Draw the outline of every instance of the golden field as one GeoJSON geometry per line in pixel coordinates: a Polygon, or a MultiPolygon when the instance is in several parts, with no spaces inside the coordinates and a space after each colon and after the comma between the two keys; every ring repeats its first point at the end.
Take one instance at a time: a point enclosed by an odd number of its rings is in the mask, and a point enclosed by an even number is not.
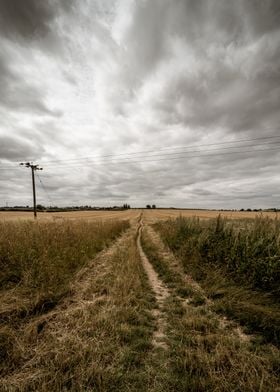
{"type": "MultiPolygon", "coordinates": [[[[238,211],[199,210],[163,209],[147,210],[149,209],[130,209],[132,210],[118,211],[80,211],[58,212],[49,213],[41,212],[37,213],[38,220],[46,220],[55,221],[83,219],[92,220],[109,220],[114,219],[129,220],[137,217],[143,211],[144,218],[150,222],[160,220],[165,220],[171,218],[175,218],[179,216],[188,217],[198,217],[204,219],[216,218],[218,215],[230,219],[241,219],[254,218],[261,215],[264,217],[268,217],[273,219],[278,217],[280,213],[274,212],[270,212],[238,211]]],[[[33,220],[33,212],[10,212],[0,211],[0,221],[21,220],[33,220]]]]}
{"type": "Polygon", "coordinates": [[[280,223],[274,213],[237,212],[161,209],[135,209],[122,211],[92,211],[40,213],[36,222],[31,212],[0,212],[0,390],[20,392],[50,391],[149,392],[259,391],[280,392],[280,310],[279,306],[280,248],[280,223]]]}

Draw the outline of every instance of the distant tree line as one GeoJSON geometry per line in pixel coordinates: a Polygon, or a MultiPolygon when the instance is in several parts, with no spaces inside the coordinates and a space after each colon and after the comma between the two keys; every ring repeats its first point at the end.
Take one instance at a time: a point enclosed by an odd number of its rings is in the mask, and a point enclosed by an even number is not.
{"type": "MultiPolygon", "coordinates": [[[[72,211],[105,210],[126,210],[131,208],[130,204],[125,203],[120,206],[100,207],[87,205],[77,206],[68,206],[64,207],[52,206],[45,206],[41,204],[37,204],[37,210],[43,212],[59,212],[72,211]]],[[[280,212],[280,208],[276,208],[272,207],[273,208],[261,209],[262,208],[256,209],[251,208],[243,209],[245,208],[237,209],[209,209],[212,211],[244,211],[251,212],[249,211],[258,212],[280,212]]],[[[10,207],[4,206],[0,207],[0,211],[33,211],[33,207],[28,205],[24,206],[16,206],[10,207]]],[[[148,209],[156,209],[156,204],[147,204],[146,207],[148,209]]],[[[169,207],[166,209],[191,210],[193,208],[183,208],[169,207]]],[[[206,209],[200,209],[196,208],[196,210],[208,210],[206,209]]]]}
{"type": "MultiPolygon", "coordinates": [[[[56,212],[77,211],[89,211],[94,210],[92,211],[99,210],[116,210],[120,211],[129,209],[131,208],[129,204],[125,203],[124,204],[120,206],[100,207],[85,205],[81,206],[68,206],[64,207],[52,206],[45,206],[41,204],[37,204],[37,211],[44,212],[56,212]]],[[[0,206],[0,211],[20,211],[22,212],[27,211],[25,212],[33,211],[33,207],[31,206],[27,205],[25,206],[1,207],[0,206]]]]}

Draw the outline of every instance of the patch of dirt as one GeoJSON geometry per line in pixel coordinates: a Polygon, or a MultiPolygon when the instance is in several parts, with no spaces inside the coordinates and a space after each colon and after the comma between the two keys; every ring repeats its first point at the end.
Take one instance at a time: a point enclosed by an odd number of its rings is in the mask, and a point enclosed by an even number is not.
{"type": "Polygon", "coordinates": [[[157,273],[148,259],[142,248],[141,243],[142,221],[140,221],[140,225],[137,238],[137,245],[144,269],[148,277],[149,282],[152,289],[155,295],[156,301],[157,301],[158,309],[154,309],[152,313],[157,323],[157,328],[154,333],[153,340],[153,345],[156,347],[160,347],[167,350],[167,345],[165,341],[166,336],[164,331],[166,326],[166,321],[164,316],[163,307],[165,299],[169,296],[169,291],[160,279],[157,273]]]}

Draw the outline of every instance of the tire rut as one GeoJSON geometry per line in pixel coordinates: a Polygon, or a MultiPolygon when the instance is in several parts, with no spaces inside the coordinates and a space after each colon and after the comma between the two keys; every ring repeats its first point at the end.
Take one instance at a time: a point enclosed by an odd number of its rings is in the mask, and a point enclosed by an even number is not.
{"type": "MultiPolygon", "coordinates": [[[[197,282],[193,280],[191,276],[185,273],[182,266],[178,261],[174,255],[163,243],[158,233],[149,225],[147,225],[148,234],[153,243],[156,247],[159,254],[163,259],[169,266],[171,271],[173,271],[180,276],[181,280],[192,287],[193,291],[201,295],[205,302],[205,305],[209,313],[217,318],[221,329],[224,330],[226,329],[230,331],[236,336],[243,342],[250,342],[253,335],[249,335],[245,333],[242,327],[237,323],[229,319],[225,316],[219,315],[213,312],[211,308],[212,302],[206,295],[204,291],[201,286],[197,282]]],[[[192,302],[191,297],[187,298],[182,298],[177,295],[177,298],[186,306],[192,306],[192,302]]]]}
{"type": "Polygon", "coordinates": [[[166,318],[164,314],[164,303],[170,294],[167,288],[161,280],[146,255],[142,247],[141,242],[141,237],[143,225],[142,220],[140,219],[138,232],[137,239],[137,245],[142,263],[145,271],[147,275],[150,285],[155,296],[156,301],[158,308],[153,310],[152,313],[156,321],[157,327],[154,333],[153,337],[152,342],[155,348],[160,348],[167,349],[165,329],[166,329],[166,318]]]}

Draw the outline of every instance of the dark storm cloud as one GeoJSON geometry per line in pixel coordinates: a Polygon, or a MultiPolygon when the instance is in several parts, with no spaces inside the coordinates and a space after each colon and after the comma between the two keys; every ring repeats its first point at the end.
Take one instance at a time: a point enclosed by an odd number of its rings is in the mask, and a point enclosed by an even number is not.
{"type": "Polygon", "coordinates": [[[68,12],[73,6],[74,0],[0,0],[0,32],[2,36],[12,40],[34,40],[43,37],[52,30],[52,23],[61,10],[68,12]]]}
{"type": "Polygon", "coordinates": [[[273,31],[279,29],[280,15],[280,6],[278,0],[237,0],[233,2],[214,0],[206,2],[203,0],[176,0],[172,2],[168,2],[169,7],[170,24],[174,30],[177,30],[188,39],[192,40],[209,33],[208,40],[213,42],[215,38],[217,42],[219,39],[224,43],[229,43],[233,41],[243,41],[246,37],[247,31],[253,36],[259,36],[264,33],[273,31]],[[172,6],[175,6],[175,12],[172,11],[172,6]]]}
{"type": "Polygon", "coordinates": [[[12,160],[20,160],[25,158],[23,157],[37,157],[40,155],[42,147],[41,146],[37,146],[33,143],[29,143],[27,140],[21,139],[17,137],[7,136],[0,135],[0,155],[1,159],[12,160]]]}
{"type": "MultiPolygon", "coordinates": [[[[61,111],[55,108],[50,108],[46,101],[46,92],[43,86],[35,83],[33,79],[38,78],[40,70],[40,64],[32,64],[35,60],[34,54],[40,50],[44,53],[47,49],[55,49],[52,43],[54,39],[53,35],[55,30],[52,24],[62,7],[67,8],[71,7],[72,1],[68,2],[68,7],[63,2],[58,5],[56,0],[26,0],[22,1],[18,0],[0,0],[0,7],[0,107],[3,111],[2,118],[17,112],[22,114],[29,113],[33,115],[57,117],[61,115],[61,111]]],[[[51,56],[51,52],[47,53],[51,56]]]]}
{"type": "MultiPolygon", "coordinates": [[[[254,0],[227,2],[215,1],[155,1],[140,2],[134,8],[133,23],[124,36],[123,43],[126,49],[124,82],[128,90],[134,91],[135,101],[139,100],[139,93],[147,75],[156,77],[159,88],[145,103],[165,125],[181,124],[194,128],[220,127],[232,134],[248,131],[254,134],[263,134],[267,128],[277,128],[273,132],[278,133],[280,93],[280,1],[268,1],[254,0]],[[175,60],[179,51],[180,57],[175,60]]],[[[126,107],[123,115],[128,115],[126,107]]]]}
{"type": "Polygon", "coordinates": [[[268,0],[264,1],[258,0],[253,0],[249,1],[245,1],[243,5],[245,14],[249,25],[253,33],[253,34],[260,35],[266,32],[270,32],[275,30],[279,30],[280,20],[280,4],[278,0],[268,0]]]}
{"type": "Polygon", "coordinates": [[[50,1],[46,0],[0,0],[0,32],[6,37],[13,39],[34,39],[34,37],[39,37],[46,34],[49,30],[50,26],[49,25],[55,14],[55,10],[50,7],[50,1]]]}

